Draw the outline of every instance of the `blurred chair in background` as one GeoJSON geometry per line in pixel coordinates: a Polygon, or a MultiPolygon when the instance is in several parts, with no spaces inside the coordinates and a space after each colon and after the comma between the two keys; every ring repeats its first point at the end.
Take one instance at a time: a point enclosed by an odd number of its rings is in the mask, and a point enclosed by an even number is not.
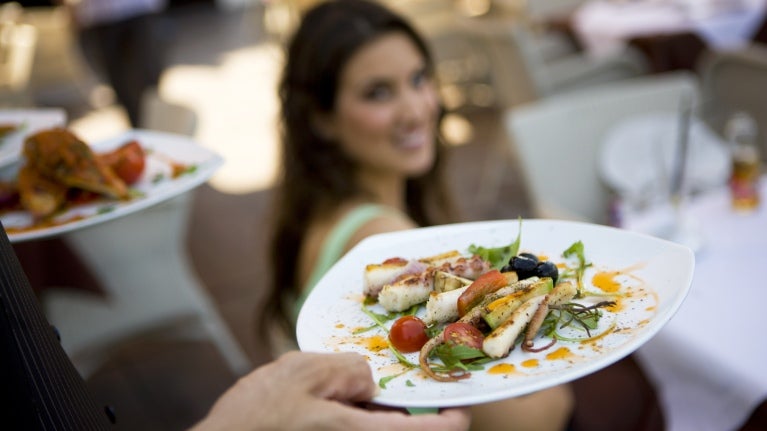
{"type": "Polygon", "coordinates": [[[536,212],[539,217],[572,219],[604,224],[609,223],[610,192],[600,179],[598,173],[598,161],[600,146],[608,130],[619,120],[650,112],[678,112],[681,98],[698,93],[697,82],[693,75],[681,72],[610,83],[580,91],[554,96],[507,111],[505,123],[515,150],[519,156],[520,164],[536,212]]]}
{"type": "Polygon", "coordinates": [[[49,7],[24,7],[23,22],[33,26],[36,30],[38,35],[36,47],[34,51],[34,65],[31,71],[29,86],[30,96],[35,106],[51,106],[60,107],[66,110],[69,118],[76,118],[95,107],[101,107],[98,98],[99,93],[94,91],[99,88],[97,80],[85,63],[73,34],[70,15],[64,6],[53,6],[49,7]]]}
{"type": "Polygon", "coordinates": [[[499,13],[517,16],[519,20],[525,22],[534,34],[539,49],[544,59],[553,59],[559,56],[573,54],[582,49],[569,26],[570,16],[583,4],[589,0],[548,0],[544,1],[528,0],[492,0],[494,7],[499,13]]]}
{"type": "Polygon", "coordinates": [[[388,4],[411,19],[432,45],[439,78],[448,107],[471,105],[507,108],[532,100],[592,85],[639,76],[646,72],[647,67],[641,52],[631,49],[601,58],[594,58],[584,55],[573,42],[556,31],[546,31],[541,21],[545,15],[577,6],[573,1],[557,2],[551,9],[539,10],[538,2],[516,0],[494,1],[448,1],[422,0],[416,1],[386,0],[388,4]]]}
{"type": "Polygon", "coordinates": [[[731,51],[713,51],[706,53],[699,66],[704,106],[708,111],[704,117],[720,135],[724,137],[724,130],[727,120],[734,114],[741,111],[745,112],[755,119],[758,127],[757,139],[761,146],[761,159],[767,163],[767,45],[754,44],[745,48],[731,51]]]}
{"type": "Polygon", "coordinates": [[[32,103],[29,86],[38,34],[35,27],[22,22],[23,9],[19,3],[11,2],[0,5],[0,106],[9,107],[30,107],[32,103]]]}
{"type": "MultiPolygon", "coordinates": [[[[216,346],[234,375],[241,375],[251,369],[250,361],[217,311],[213,301],[195,273],[187,253],[186,244],[193,190],[165,202],[131,215],[66,234],[65,240],[90,268],[102,284],[107,294],[103,297],[71,289],[47,289],[42,301],[49,320],[60,330],[62,344],[81,374],[87,378],[108,358],[110,350],[137,336],[164,335],[185,338],[206,338],[216,346]]],[[[163,100],[153,88],[144,95],[142,102],[144,106],[142,124],[145,128],[193,136],[196,123],[196,114],[188,108],[163,100]]]]}
{"type": "Polygon", "coordinates": [[[489,15],[460,21],[465,33],[471,34],[480,40],[479,45],[489,52],[493,82],[503,107],[508,108],[525,102],[604,83],[637,77],[646,73],[646,66],[642,54],[630,48],[602,58],[593,58],[572,47],[564,46],[564,43],[552,42],[549,36],[539,34],[530,22],[489,15]]]}

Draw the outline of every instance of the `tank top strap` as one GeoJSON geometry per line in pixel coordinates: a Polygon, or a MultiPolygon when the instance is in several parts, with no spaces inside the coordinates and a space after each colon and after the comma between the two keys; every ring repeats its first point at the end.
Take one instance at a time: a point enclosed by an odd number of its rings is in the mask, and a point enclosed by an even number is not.
{"type": "Polygon", "coordinates": [[[333,228],[324,241],[315,265],[305,287],[298,298],[294,312],[294,318],[297,318],[300,309],[311,291],[321,278],[342,256],[346,246],[353,235],[364,225],[371,220],[387,213],[398,214],[398,211],[387,206],[376,204],[362,204],[349,211],[333,228]]]}

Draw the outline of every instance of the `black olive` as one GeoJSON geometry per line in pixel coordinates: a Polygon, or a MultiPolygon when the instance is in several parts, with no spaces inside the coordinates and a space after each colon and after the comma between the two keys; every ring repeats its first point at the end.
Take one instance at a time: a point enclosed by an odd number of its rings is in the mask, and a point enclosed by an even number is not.
{"type": "Polygon", "coordinates": [[[537,256],[534,254],[524,252],[526,253],[520,253],[519,256],[528,258],[532,260],[537,263],[539,262],[538,256],[537,256]]]}
{"type": "Polygon", "coordinates": [[[535,275],[535,269],[538,264],[537,260],[533,260],[528,257],[520,255],[512,257],[510,264],[511,270],[516,272],[519,279],[525,279],[535,275]]]}
{"type": "Polygon", "coordinates": [[[554,284],[556,284],[558,277],[558,268],[553,262],[549,261],[540,262],[535,268],[534,275],[541,277],[548,277],[552,278],[554,284]]]}

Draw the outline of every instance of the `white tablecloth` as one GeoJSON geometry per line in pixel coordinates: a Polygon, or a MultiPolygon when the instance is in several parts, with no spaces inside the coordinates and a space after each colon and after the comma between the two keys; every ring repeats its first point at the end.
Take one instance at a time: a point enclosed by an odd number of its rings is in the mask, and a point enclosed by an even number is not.
{"type": "Polygon", "coordinates": [[[575,12],[573,18],[573,28],[576,35],[589,54],[597,57],[611,53],[623,47],[629,39],[635,37],[686,32],[693,32],[703,39],[710,48],[717,49],[736,49],[752,38],[764,18],[767,7],[767,0],[677,0],[613,1],[597,0],[586,3],[575,12]]]}
{"type": "MultiPolygon", "coordinates": [[[[764,338],[767,327],[767,284],[764,279],[767,268],[767,178],[763,178],[761,185],[762,206],[751,214],[736,214],[731,209],[727,188],[718,189],[694,200],[687,207],[686,213],[704,240],[696,255],[696,268],[690,293],[676,315],[655,337],[637,352],[641,364],[656,385],[663,405],[669,431],[723,431],[737,429],[767,396],[767,343],[764,338]]],[[[657,209],[644,214],[627,215],[623,226],[628,229],[649,232],[669,215],[668,209],[657,209]]]]}

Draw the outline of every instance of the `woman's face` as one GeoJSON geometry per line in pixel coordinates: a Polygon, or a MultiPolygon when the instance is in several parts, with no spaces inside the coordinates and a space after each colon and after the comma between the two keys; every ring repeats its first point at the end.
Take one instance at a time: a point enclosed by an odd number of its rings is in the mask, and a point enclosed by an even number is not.
{"type": "Polygon", "coordinates": [[[427,73],[425,60],[411,39],[402,32],[393,32],[379,37],[363,47],[351,57],[342,71],[339,81],[335,109],[326,119],[326,131],[359,166],[365,174],[411,177],[423,174],[431,168],[434,162],[438,107],[437,95],[433,80],[427,73]]]}

